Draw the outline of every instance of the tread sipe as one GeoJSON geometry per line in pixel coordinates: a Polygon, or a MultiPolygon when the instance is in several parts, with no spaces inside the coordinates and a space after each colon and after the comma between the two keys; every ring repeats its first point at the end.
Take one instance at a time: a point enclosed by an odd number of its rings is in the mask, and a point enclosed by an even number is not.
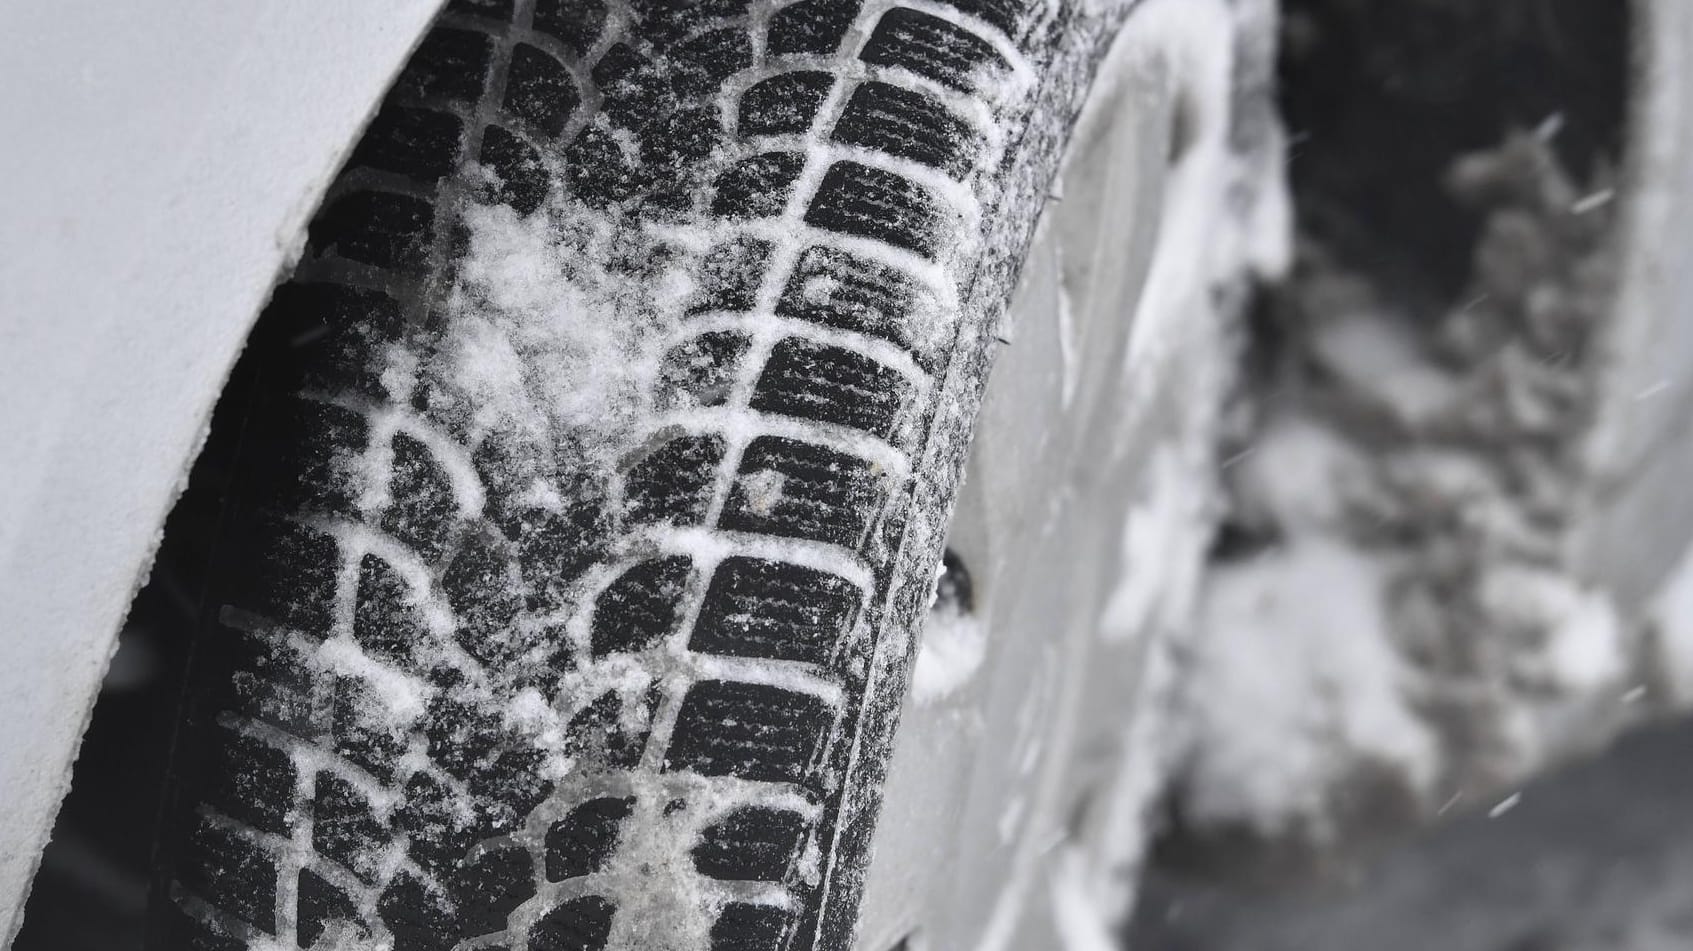
{"type": "Polygon", "coordinates": [[[279,949],[764,951],[847,946],[880,772],[996,318],[1065,130],[1042,129],[1030,116],[1069,116],[1102,27],[1029,0],[673,0],[453,0],[403,71],[311,225],[303,262],[273,297],[246,358],[255,368],[215,602],[193,671],[157,888],[152,948],[191,951],[279,949]]]}

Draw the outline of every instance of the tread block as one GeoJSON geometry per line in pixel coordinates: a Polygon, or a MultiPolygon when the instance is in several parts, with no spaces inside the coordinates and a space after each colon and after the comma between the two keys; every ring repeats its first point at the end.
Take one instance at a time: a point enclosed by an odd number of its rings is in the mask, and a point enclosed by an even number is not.
{"type": "Polygon", "coordinates": [[[278,883],[278,872],[274,859],[255,843],[230,830],[214,825],[204,817],[199,817],[189,835],[188,853],[179,871],[181,883],[188,891],[220,909],[266,932],[276,931],[275,896],[278,883]]]}
{"type": "Polygon", "coordinates": [[[479,98],[487,81],[492,55],[493,38],[478,31],[438,27],[425,36],[396,80],[392,95],[405,98],[422,99],[441,98],[469,105],[479,98]]]}
{"type": "Polygon", "coordinates": [[[488,125],[485,130],[478,161],[494,174],[496,181],[487,197],[492,201],[507,204],[522,215],[533,214],[545,200],[551,185],[551,179],[538,152],[514,133],[498,125],[488,125]]]}
{"type": "Polygon", "coordinates": [[[331,675],[331,681],[334,699],[333,715],[339,723],[342,719],[355,723],[363,723],[372,734],[380,733],[396,739],[403,735],[406,728],[391,724],[389,720],[390,712],[389,700],[370,680],[360,677],[331,675]]]}
{"type": "Polygon", "coordinates": [[[316,775],[313,811],[312,845],[315,851],[341,865],[366,882],[374,882],[379,871],[376,861],[376,851],[386,840],[386,827],[365,795],[351,783],[325,771],[316,775]]]}
{"type": "Polygon", "coordinates": [[[223,699],[227,708],[296,736],[316,739],[321,731],[319,706],[313,698],[315,675],[304,666],[300,655],[285,640],[284,632],[272,630],[248,631],[225,627],[214,642],[214,656],[228,674],[228,682],[214,690],[211,696],[223,699]]]}
{"type": "Polygon", "coordinates": [[[556,610],[568,599],[568,586],[589,566],[606,541],[608,520],[600,500],[569,495],[563,512],[556,512],[541,508],[528,509],[523,515],[526,529],[518,538],[519,555],[522,572],[529,589],[528,599],[536,611],[556,610]]]}
{"type": "Polygon", "coordinates": [[[523,654],[530,645],[513,623],[524,603],[518,593],[521,587],[514,559],[486,535],[472,535],[467,538],[444,572],[441,587],[458,621],[454,635],[459,644],[481,663],[492,666],[504,666],[523,654]]]}
{"type": "Polygon", "coordinates": [[[425,627],[414,606],[409,588],[393,568],[375,555],[367,554],[361,559],[352,630],[353,638],[368,655],[407,666],[413,661],[415,649],[427,636],[425,627]]]}
{"type": "Polygon", "coordinates": [[[463,813],[461,800],[440,781],[420,770],[408,779],[402,793],[402,803],[393,815],[393,828],[410,837],[409,854],[425,870],[441,878],[447,878],[479,838],[478,831],[470,827],[470,821],[463,813]]]}
{"type": "Polygon", "coordinates": [[[558,40],[577,57],[582,57],[588,52],[602,32],[606,18],[606,8],[602,0],[535,0],[532,21],[533,28],[558,40]]]}
{"type": "Polygon", "coordinates": [[[853,427],[890,443],[894,440],[901,412],[911,398],[911,385],[901,374],[862,354],[792,336],[776,345],[763,368],[750,401],[754,410],[853,427]]]}
{"type": "Polygon", "coordinates": [[[609,47],[593,68],[591,75],[598,85],[602,96],[601,111],[613,124],[632,129],[642,129],[652,118],[668,111],[665,106],[673,101],[674,70],[656,66],[647,57],[627,43],[619,42],[609,47]]]}
{"type": "Polygon", "coordinates": [[[768,50],[775,55],[828,54],[836,52],[859,13],[862,0],[802,0],[778,11],[771,19],[767,37],[768,50]]]}
{"type": "Polygon", "coordinates": [[[754,781],[800,782],[819,753],[832,723],[832,713],[820,698],[774,686],[717,680],[697,681],[684,696],[664,762],[666,771],[689,771],[708,776],[734,776],[754,781]]]}
{"type": "Polygon", "coordinates": [[[785,209],[796,181],[804,166],[806,156],[796,151],[764,153],[739,161],[716,179],[712,213],[720,217],[749,219],[777,216],[785,209]]]}
{"type": "Polygon", "coordinates": [[[690,637],[689,649],[707,653],[798,661],[827,665],[854,625],[863,595],[855,585],[838,576],[788,563],[734,555],[720,562],[711,580],[700,613],[690,637]]]}
{"type": "Polygon", "coordinates": [[[751,342],[747,336],[731,332],[714,332],[700,335],[675,346],[666,356],[661,369],[662,406],[718,406],[726,403],[731,394],[740,362],[751,342]]]}
{"type": "Polygon", "coordinates": [[[692,576],[692,561],[684,556],[670,556],[642,561],[626,570],[597,597],[591,628],[591,649],[595,656],[644,650],[674,632],[682,622],[683,595],[692,576]]]}
{"type": "Polygon", "coordinates": [[[397,433],[391,440],[392,463],[389,472],[388,501],[381,523],[384,530],[431,561],[443,556],[458,519],[457,504],[451,482],[424,443],[404,433],[397,433]]]}
{"type": "Polygon", "coordinates": [[[207,731],[211,756],[205,800],[216,811],[238,822],[270,834],[288,835],[296,776],[291,757],[284,751],[236,731],[219,726],[207,731]]]}
{"type": "MultiPolygon", "coordinates": [[[[231,674],[230,683],[218,681],[206,685],[210,699],[227,703],[224,709],[252,713],[243,706],[226,706],[232,698],[240,702],[263,699],[255,691],[261,688],[296,698],[308,697],[317,685],[316,672],[307,668],[306,653],[314,648],[313,644],[297,645],[294,635],[302,632],[273,616],[266,618],[242,617],[234,613],[251,611],[255,602],[248,592],[241,592],[219,612],[219,633],[207,642],[210,661],[226,666],[231,674]]],[[[295,736],[308,737],[317,735],[309,728],[293,729],[289,720],[274,723],[295,736]]],[[[188,717],[193,722],[207,721],[207,716],[196,714],[188,717]]],[[[251,572],[251,565],[238,562],[240,570],[251,572]]],[[[213,711],[208,707],[203,712],[208,715],[213,711]]],[[[273,722],[260,716],[262,722],[273,722]]]]}
{"type": "Polygon", "coordinates": [[[239,575],[245,583],[235,601],[239,607],[248,608],[315,639],[326,638],[332,625],[339,553],[338,544],[326,534],[285,519],[261,516],[250,537],[257,565],[239,575]]]}
{"type": "Polygon", "coordinates": [[[275,355],[276,385],[285,390],[351,391],[374,398],[389,398],[380,378],[381,364],[371,358],[374,348],[384,342],[398,338],[406,329],[399,303],[383,291],[332,284],[296,282],[280,285],[255,328],[251,345],[255,351],[275,355]]]}
{"type": "Polygon", "coordinates": [[[607,129],[588,127],[564,150],[563,175],[573,194],[591,207],[598,209],[634,197],[644,185],[645,177],[607,129]]]}
{"type": "Polygon", "coordinates": [[[433,182],[456,172],[463,135],[463,121],[453,114],[433,109],[403,106],[386,101],[373,119],[353,152],[350,163],[396,173],[428,182],[433,182]]]}
{"type": "Polygon", "coordinates": [[[753,66],[753,54],[750,36],[745,28],[735,27],[708,31],[681,43],[672,49],[671,57],[679,66],[678,80],[681,93],[685,95],[711,94],[726,80],[736,73],[753,66]]]}
{"type": "Polygon", "coordinates": [[[903,176],[850,161],[837,161],[827,171],[805,215],[808,224],[833,232],[876,240],[932,258],[939,249],[942,218],[938,202],[928,188],[903,176]]]}
{"type": "Polygon", "coordinates": [[[532,45],[518,42],[514,48],[504,101],[506,111],[532,124],[535,128],[549,136],[558,136],[579,104],[580,97],[573,78],[566,66],[551,55],[532,45]]]}
{"type": "Polygon", "coordinates": [[[610,45],[593,65],[590,73],[594,82],[606,93],[606,88],[626,81],[640,70],[647,63],[647,59],[627,42],[618,41],[610,45]]]}
{"type": "Polygon", "coordinates": [[[603,797],[588,801],[574,808],[562,819],[552,825],[545,836],[547,881],[558,882],[602,871],[614,851],[622,824],[632,811],[634,801],[632,797],[603,797]]]}
{"type": "Polygon", "coordinates": [[[990,43],[966,29],[929,13],[897,7],[883,13],[861,53],[861,59],[873,65],[903,69],[963,92],[972,92],[982,70],[1005,69],[1009,66],[990,43]]]}
{"type": "MultiPolygon", "coordinates": [[[[236,703],[242,713],[258,721],[298,736],[311,737],[322,731],[317,717],[319,712],[309,691],[276,684],[273,676],[267,673],[255,673],[253,665],[243,665],[230,674],[230,686],[237,698],[236,703]]],[[[291,664],[297,662],[290,659],[282,662],[291,664]]]]}
{"type": "Polygon", "coordinates": [[[640,152],[650,178],[683,180],[701,163],[705,162],[720,145],[724,135],[715,109],[690,108],[680,110],[656,122],[642,137],[640,152]]]}
{"type": "Polygon", "coordinates": [[[675,43],[687,34],[710,27],[716,21],[747,16],[749,0],[635,0],[633,6],[642,13],[641,29],[643,34],[665,44],[675,43]]]}
{"type": "Polygon", "coordinates": [[[729,903],[723,907],[710,932],[710,951],[781,951],[785,943],[785,938],[792,923],[791,913],[779,907],[746,903],[729,903]]]}
{"type": "Polygon", "coordinates": [[[542,917],[531,929],[527,951],[601,951],[608,941],[617,906],[602,896],[585,896],[562,903],[542,917]]]}
{"type": "Polygon", "coordinates": [[[458,930],[454,917],[442,898],[434,894],[412,873],[401,871],[383,892],[377,903],[377,913],[394,938],[392,951],[445,951],[455,945],[458,930]]]}
{"type": "Polygon", "coordinates": [[[640,725],[632,730],[625,727],[624,705],[615,693],[609,692],[598,698],[572,720],[568,728],[571,755],[616,769],[630,769],[639,764],[650,729],[650,721],[659,698],[657,687],[649,690],[643,700],[645,709],[640,712],[640,725]]]}
{"type": "Polygon", "coordinates": [[[725,442],[720,435],[685,435],[671,439],[649,453],[631,468],[626,478],[626,513],[631,522],[694,525],[704,520],[715,490],[718,466],[725,452],[725,442]]]}
{"type": "Polygon", "coordinates": [[[833,139],[844,144],[870,149],[930,166],[957,177],[967,172],[982,148],[982,139],[967,123],[942,104],[923,94],[884,82],[866,81],[855,89],[833,131],[833,139]]]}
{"type": "Polygon", "coordinates": [[[249,429],[250,463],[244,467],[254,495],[286,512],[306,511],[354,518],[358,517],[359,478],[348,478],[348,469],[360,470],[359,457],[366,447],[370,432],[363,416],[348,409],[311,400],[291,399],[256,411],[249,429]]]}
{"type": "Polygon", "coordinates": [[[447,689],[438,692],[429,702],[425,731],[430,759],[445,772],[462,780],[471,775],[479,761],[492,756],[516,738],[516,734],[502,727],[500,720],[477,703],[474,698],[461,696],[458,691],[447,689]]]}
{"type": "Polygon", "coordinates": [[[454,878],[453,888],[458,914],[459,932],[466,937],[476,937],[505,930],[510,913],[536,893],[531,858],[526,848],[515,845],[482,853],[475,861],[467,863],[454,878]]]}
{"type": "Polygon", "coordinates": [[[763,135],[803,134],[809,131],[819,108],[835,81],[831,74],[819,71],[796,71],[777,75],[759,82],[746,90],[739,103],[737,124],[739,133],[744,136],[763,135]]]}
{"type": "Polygon", "coordinates": [[[359,917],[353,899],[342,890],[309,869],[301,869],[297,881],[297,946],[303,949],[311,949],[332,923],[341,922],[358,925],[359,917]]]}
{"type": "Polygon", "coordinates": [[[374,190],[362,190],[349,193],[335,200],[314,219],[308,229],[309,244],[320,255],[332,253],[342,258],[383,268],[414,272],[420,271],[426,266],[434,220],[434,207],[429,201],[418,197],[374,190]]]}
{"type": "Polygon", "coordinates": [[[806,832],[804,818],[794,811],[750,806],[739,808],[702,830],[699,841],[692,850],[695,867],[701,874],[721,880],[778,882],[783,880],[799,853],[802,838],[806,832]]]}
{"type": "Polygon", "coordinates": [[[912,278],[895,268],[838,249],[816,246],[804,250],[775,308],[779,315],[880,338],[907,350],[923,366],[932,368],[933,360],[924,327],[936,305],[912,278]]]}
{"type": "MultiPolygon", "coordinates": [[[[547,476],[533,458],[514,440],[495,436],[481,440],[471,453],[471,462],[476,477],[484,488],[484,511],[487,518],[507,540],[519,540],[528,529],[528,521],[535,508],[527,503],[536,481],[547,476]]],[[[561,481],[556,485],[560,488],[571,483],[561,481]]],[[[584,490],[584,497],[593,497],[584,490]]]]}
{"type": "Polygon", "coordinates": [[[777,437],[759,437],[745,449],[733,489],[719,523],[725,529],[812,540],[857,548],[883,504],[884,487],[872,464],[866,460],[813,444],[777,437]]]}
{"type": "Polygon", "coordinates": [[[690,314],[712,311],[748,312],[756,306],[758,293],[773,248],[770,241],[739,235],[714,245],[701,261],[699,278],[700,286],[689,307],[690,314]]]}
{"type": "Polygon", "coordinates": [[[1012,38],[1020,36],[1022,22],[1029,9],[1028,0],[938,0],[943,3],[963,13],[977,17],[1012,38]]]}
{"type": "Polygon", "coordinates": [[[337,686],[333,704],[333,740],[335,753],[385,782],[392,780],[397,765],[407,750],[404,735],[371,721],[364,711],[367,700],[362,683],[347,680],[337,686]]]}
{"type": "Polygon", "coordinates": [[[543,773],[547,753],[532,746],[518,745],[496,755],[487,755],[474,761],[464,778],[479,819],[486,828],[504,831],[515,829],[526,815],[551,793],[553,786],[543,773]]]}

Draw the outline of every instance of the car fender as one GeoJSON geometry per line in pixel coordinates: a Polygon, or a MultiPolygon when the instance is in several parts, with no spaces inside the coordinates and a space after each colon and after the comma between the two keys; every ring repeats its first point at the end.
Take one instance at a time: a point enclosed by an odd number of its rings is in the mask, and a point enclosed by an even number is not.
{"type": "Polygon", "coordinates": [[[9,80],[0,89],[0,118],[10,131],[0,164],[0,380],[0,804],[0,945],[9,945],[127,606],[146,574],[167,512],[180,492],[227,374],[272,286],[300,252],[306,223],[361,127],[434,14],[440,0],[372,0],[344,3],[72,2],[0,5],[0,54],[9,80]]]}

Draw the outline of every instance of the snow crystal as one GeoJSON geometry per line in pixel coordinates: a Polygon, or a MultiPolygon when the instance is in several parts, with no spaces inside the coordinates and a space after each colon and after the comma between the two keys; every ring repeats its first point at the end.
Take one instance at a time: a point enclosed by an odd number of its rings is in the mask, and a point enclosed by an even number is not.
{"type": "Polygon", "coordinates": [[[1571,214],[1582,215],[1600,209],[1611,203],[1616,197],[1616,190],[1612,188],[1604,188],[1588,194],[1577,200],[1570,205],[1571,214]]]}
{"type": "Polygon", "coordinates": [[[1522,799],[1522,793],[1518,792],[1510,795],[1497,803],[1488,810],[1487,815],[1488,819],[1497,819],[1518,806],[1522,799]]]}

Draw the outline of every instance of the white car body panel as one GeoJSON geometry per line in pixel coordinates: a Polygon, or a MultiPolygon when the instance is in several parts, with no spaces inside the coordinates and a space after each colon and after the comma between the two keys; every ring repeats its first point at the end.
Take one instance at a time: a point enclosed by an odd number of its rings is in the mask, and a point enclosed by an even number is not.
{"type": "Polygon", "coordinates": [[[0,164],[0,435],[0,793],[0,936],[9,945],[125,611],[150,562],[165,517],[181,487],[224,379],[279,274],[298,254],[307,220],[347,149],[436,10],[440,0],[363,0],[352,3],[71,0],[65,3],[0,5],[0,118],[10,133],[0,164]]]}

